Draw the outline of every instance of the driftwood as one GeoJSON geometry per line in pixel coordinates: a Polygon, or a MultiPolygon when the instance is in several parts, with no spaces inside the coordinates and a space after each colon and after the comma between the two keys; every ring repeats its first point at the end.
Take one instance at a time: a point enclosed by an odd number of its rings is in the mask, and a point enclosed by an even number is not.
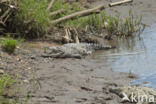
{"type": "Polygon", "coordinates": [[[5,11],[0,17],[0,24],[4,26],[6,26],[5,22],[6,22],[10,15],[10,13],[11,9],[9,7],[8,10],[5,11]]]}
{"type": "Polygon", "coordinates": [[[11,11],[10,7],[6,12],[4,12],[2,16],[0,18],[1,20],[5,18],[9,13],[11,11]]]}
{"type": "Polygon", "coordinates": [[[9,2],[11,1],[9,0],[0,0],[0,3],[9,2]]]}
{"type": "Polygon", "coordinates": [[[66,28],[65,31],[65,36],[63,37],[65,42],[68,43],[72,41],[71,36],[71,34],[69,28],[66,28]]]}
{"type": "Polygon", "coordinates": [[[72,19],[76,17],[86,16],[94,13],[97,13],[97,11],[100,12],[97,10],[101,10],[104,9],[104,5],[100,5],[100,6],[94,8],[81,11],[77,12],[67,16],[57,19],[51,22],[53,24],[57,24],[67,20],[72,19]]]}
{"type": "Polygon", "coordinates": [[[110,7],[123,4],[126,3],[132,2],[134,0],[125,0],[121,1],[112,3],[109,4],[110,7]]]}
{"type": "Polygon", "coordinates": [[[2,21],[0,21],[0,24],[5,27],[6,26],[4,22],[2,21]]]}
{"type": "Polygon", "coordinates": [[[80,43],[78,33],[76,29],[74,27],[75,36],[74,34],[74,39],[76,43],[80,43]]]}
{"type": "Polygon", "coordinates": [[[52,7],[55,1],[56,0],[51,0],[50,4],[48,6],[47,10],[49,11],[52,7]]]}
{"type": "Polygon", "coordinates": [[[80,42],[77,30],[75,29],[77,28],[66,28],[65,31],[65,36],[63,36],[64,42],[67,43],[73,42],[77,43],[81,43],[80,42]]]}

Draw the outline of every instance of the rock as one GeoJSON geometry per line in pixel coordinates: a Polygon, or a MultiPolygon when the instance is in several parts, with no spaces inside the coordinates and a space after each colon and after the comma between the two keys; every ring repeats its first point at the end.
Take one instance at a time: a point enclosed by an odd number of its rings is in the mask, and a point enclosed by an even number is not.
{"type": "Polygon", "coordinates": [[[4,71],[2,70],[0,70],[0,74],[4,74],[4,71]]]}
{"type": "Polygon", "coordinates": [[[81,87],[82,90],[89,91],[94,91],[92,89],[85,87],[81,87]]]}
{"type": "Polygon", "coordinates": [[[124,86],[126,87],[114,88],[112,89],[111,87],[110,92],[111,92],[117,95],[122,98],[121,102],[123,102],[123,98],[127,97],[127,101],[137,104],[155,104],[156,93],[156,89],[155,91],[153,88],[146,87],[136,86],[124,86]]]}
{"type": "Polygon", "coordinates": [[[122,92],[121,88],[111,88],[110,87],[109,92],[116,94],[121,97],[122,97],[124,96],[120,93],[122,92]]]}
{"type": "Polygon", "coordinates": [[[36,56],[31,56],[31,59],[36,59],[36,56]]]}
{"type": "Polygon", "coordinates": [[[27,80],[23,80],[24,83],[29,83],[29,81],[27,80]]]}
{"type": "Polygon", "coordinates": [[[4,69],[4,67],[2,66],[0,66],[0,69],[4,69]]]}
{"type": "Polygon", "coordinates": [[[113,100],[113,96],[107,96],[103,99],[108,100],[113,100]]]}

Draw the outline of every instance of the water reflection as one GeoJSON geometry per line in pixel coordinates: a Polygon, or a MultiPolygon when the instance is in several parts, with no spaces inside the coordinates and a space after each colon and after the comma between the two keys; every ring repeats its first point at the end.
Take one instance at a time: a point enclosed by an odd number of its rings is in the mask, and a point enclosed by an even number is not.
{"type": "Polygon", "coordinates": [[[153,87],[156,88],[156,31],[154,27],[146,29],[144,33],[140,36],[142,37],[135,37],[127,39],[118,39],[120,40],[116,43],[118,47],[117,49],[105,51],[99,51],[95,53],[92,57],[98,62],[104,62],[111,68],[117,71],[126,72],[132,72],[136,74],[140,77],[140,79],[133,82],[133,84],[140,84],[153,87]],[[142,83],[144,82],[149,82],[147,83],[142,83]]]}

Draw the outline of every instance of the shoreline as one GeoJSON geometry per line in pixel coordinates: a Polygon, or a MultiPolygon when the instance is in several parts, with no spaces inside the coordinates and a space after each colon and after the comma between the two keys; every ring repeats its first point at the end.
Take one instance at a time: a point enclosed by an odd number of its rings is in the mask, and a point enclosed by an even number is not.
{"type": "MultiPolygon", "coordinates": [[[[113,93],[109,91],[109,89],[118,87],[129,86],[131,81],[135,79],[133,74],[132,76],[128,73],[121,72],[117,72],[113,70],[108,68],[104,63],[97,63],[88,56],[85,58],[80,60],[78,59],[60,59],[42,58],[37,56],[44,50],[39,49],[46,45],[47,43],[42,43],[38,46],[39,42],[33,46],[30,45],[28,48],[23,51],[19,51],[15,56],[10,56],[4,53],[1,58],[2,63],[1,61],[0,65],[3,70],[14,75],[18,74],[21,81],[23,81],[22,90],[23,88],[22,96],[26,94],[28,90],[32,91],[31,96],[30,104],[53,104],[51,103],[58,104],[98,104],[96,103],[103,104],[121,104],[121,98],[113,93]],[[37,47],[39,48],[33,48],[37,47]]],[[[155,18],[156,16],[153,12],[155,8],[156,1],[152,0],[150,2],[147,0],[137,0],[132,3],[118,6],[106,9],[107,12],[112,13],[116,13],[120,12],[122,16],[126,16],[130,8],[137,14],[143,14],[143,20],[147,25],[151,25],[156,22],[155,18]],[[149,7],[147,8],[144,7],[149,7]]],[[[105,0],[100,0],[92,5],[97,5],[101,3],[105,3],[108,4],[109,2],[105,0]]],[[[48,43],[49,46],[55,45],[48,43]]],[[[20,97],[21,95],[17,95],[20,97]]]]}

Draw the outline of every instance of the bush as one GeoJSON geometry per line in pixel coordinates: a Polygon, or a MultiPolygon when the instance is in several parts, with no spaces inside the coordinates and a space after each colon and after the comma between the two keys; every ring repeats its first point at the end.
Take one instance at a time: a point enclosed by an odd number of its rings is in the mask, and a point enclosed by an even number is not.
{"type": "Polygon", "coordinates": [[[47,10],[48,2],[47,0],[20,0],[16,3],[18,3],[18,8],[19,8],[17,12],[15,14],[14,18],[14,22],[12,26],[10,27],[15,33],[19,33],[21,36],[21,33],[24,37],[35,38],[38,36],[39,36],[43,35],[46,31],[47,27],[49,23],[50,18],[49,13],[47,10]]]}
{"type": "Polygon", "coordinates": [[[1,44],[2,44],[2,48],[5,49],[3,50],[9,53],[13,53],[15,50],[18,44],[18,41],[11,38],[7,38],[3,40],[1,44]]]}

